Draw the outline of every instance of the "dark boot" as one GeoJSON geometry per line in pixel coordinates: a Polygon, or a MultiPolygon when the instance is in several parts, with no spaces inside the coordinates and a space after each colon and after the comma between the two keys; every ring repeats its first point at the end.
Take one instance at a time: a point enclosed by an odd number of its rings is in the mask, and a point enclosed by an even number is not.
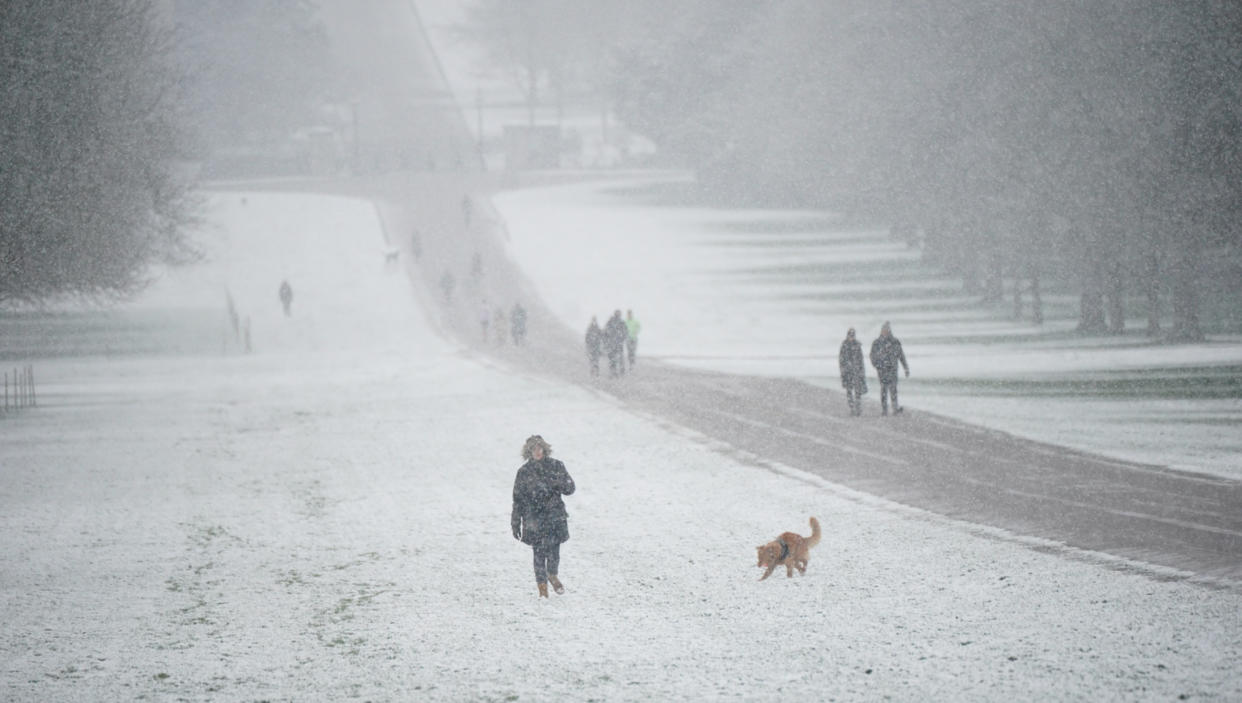
{"type": "Polygon", "coordinates": [[[559,580],[556,574],[549,573],[548,578],[554,590],[558,595],[563,594],[565,589],[559,580]]]}
{"type": "Polygon", "coordinates": [[[538,583],[538,588],[539,596],[544,598],[548,598],[548,588],[546,583],[538,583]]]}

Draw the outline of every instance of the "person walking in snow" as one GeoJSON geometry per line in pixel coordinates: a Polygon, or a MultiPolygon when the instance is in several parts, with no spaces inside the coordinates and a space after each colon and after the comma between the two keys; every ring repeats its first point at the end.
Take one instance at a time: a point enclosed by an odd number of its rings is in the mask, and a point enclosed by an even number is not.
{"type": "Polygon", "coordinates": [[[495,342],[497,346],[503,346],[506,336],[506,316],[504,311],[500,306],[496,306],[493,316],[493,326],[495,338],[495,342]]]}
{"type": "Polygon", "coordinates": [[[284,315],[291,316],[291,303],[293,298],[293,294],[291,286],[287,280],[283,280],[279,287],[278,295],[283,307],[284,315]]]}
{"type": "Polygon", "coordinates": [[[898,402],[897,390],[898,376],[898,364],[904,368],[905,376],[909,377],[909,368],[900,341],[892,335],[890,323],[886,321],[882,326],[880,335],[873,343],[870,350],[870,359],[877,372],[881,385],[881,399],[882,415],[888,415],[890,395],[894,414],[902,413],[902,409],[898,402]]]}
{"type": "Polygon", "coordinates": [[[519,303],[515,303],[510,313],[511,331],[514,345],[521,347],[524,343],[526,332],[526,324],[527,314],[523,306],[519,303]]]}
{"type": "Polygon", "coordinates": [[[842,385],[846,392],[848,405],[853,416],[861,416],[861,396],[867,392],[865,365],[860,343],[856,338],[854,328],[850,328],[840,348],[839,355],[839,366],[842,385]]]}
{"type": "Polygon", "coordinates": [[[596,316],[592,316],[591,320],[585,335],[585,348],[590,368],[590,373],[592,377],[598,377],[600,368],[599,362],[602,351],[603,332],[598,324],[596,316]]]}
{"type": "Polygon", "coordinates": [[[481,330],[481,338],[485,344],[488,340],[488,330],[491,317],[491,309],[486,299],[484,299],[480,306],[478,319],[481,330]]]}
{"type": "Polygon", "coordinates": [[[605,351],[609,359],[610,377],[616,378],[625,374],[625,346],[628,335],[628,330],[618,308],[605,325],[603,338],[605,351]]]}
{"type": "Polygon", "coordinates": [[[539,596],[547,598],[549,582],[556,594],[563,594],[565,589],[559,579],[560,545],[569,539],[567,524],[568,516],[562,496],[573,494],[577,487],[562,462],[551,458],[551,446],[539,435],[531,435],[524,443],[521,454],[525,462],[518,470],[513,487],[513,504],[511,516],[511,527],[514,538],[532,547],[534,571],[539,596]]]}
{"type": "Polygon", "coordinates": [[[638,339],[638,335],[641,330],[641,324],[633,315],[632,310],[627,309],[625,321],[627,332],[626,346],[628,353],[628,361],[631,371],[635,364],[638,339]]]}
{"type": "Polygon", "coordinates": [[[452,301],[452,297],[455,286],[455,279],[451,272],[445,270],[440,279],[440,285],[443,295],[445,304],[450,304],[452,301]]]}

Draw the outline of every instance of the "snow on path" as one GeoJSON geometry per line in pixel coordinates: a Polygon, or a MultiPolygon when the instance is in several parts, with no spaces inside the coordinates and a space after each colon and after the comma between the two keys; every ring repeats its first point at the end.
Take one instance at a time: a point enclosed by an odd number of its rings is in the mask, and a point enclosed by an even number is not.
{"type": "MultiPolygon", "coordinates": [[[[631,309],[642,323],[641,354],[677,365],[734,374],[797,378],[840,394],[836,354],[846,329],[854,326],[866,346],[887,319],[904,343],[913,376],[901,382],[902,404],[1035,440],[1131,461],[1242,480],[1242,401],[1228,393],[1196,397],[1196,383],[1214,383],[1198,375],[1169,398],[1155,392],[1112,396],[1073,392],[1074,383],[1144,375],[1158,387],[1177,387],[1165,374],[1176,368],[1220,367],[1222,376],[1242,365],[1242,336],[1222,335],[1203,345],[1135,345],[1135,338],[1067,339],[1077,319],[1051,315],[1041,328],[1007,319],[1007,315],[967,302],[956,279],[897,274],[890,281],[877,274],[865,279],[841,264],[858,258],[899,264],[918,260],[919,253],[874,232],[844,228],[826,212],[701,208],[650,203],[634,191],[673,179],[670,175],[648,174],[499,193],[494,202],[508,223],[510,257],[526,272],[551,311],[571,330],[584,330],[593,314],[603,323],[614,308],[631,309]],[[995,381],[1051,383],[1052,390],[1035,394],[989,389],[995,381]],[[928,285],[941,288],[935,295],[924,295],[928,285]],[[1051,341],[1033,338],[1051,332],[1051,341]]],[[[879,399],[874,374],[870,398],[879,399]]]]}
{"type": "MultiPolygon", "coordinates": [[[[1242,595],[1181,582],[1178,575],[1040,551],[990,533],[860,496],[621,409],[605,394],[513,373],[431,336],[393,277],[341,287],[310,245],[262,248],[298,254],[303,291],[321,286],[353,319],[295,305],[295,315],[316,319],[315,334],[272,334],[250,355],[50,362],[44,406],[1,423],[0,536],[2,612],[0,698],[7,700],[340,700],[649,700],[700,699],[1100,700],[1237,699],[1242,696],[1242,595]],[[509,493],[522,438],[537,431],[549,439],[577,481],[561,572],[568,594],[537,600],[527,550],[508,534],[509,493]],[[806,533],[809,515],[818,516],[825,534],[804,577],[757,582],[753,547],[787,529],[806,533]]],[[[246,209],[214,195],[220,223],[234,258],[266,272],[253,237],[279,237],[275,221],[307,220],[298,235],[323,244],[347,234],[359,247],[329,247],[333,262],[360,270],[374,263],[373,220],[352,200],[251,194],[246,209]],[[332,233],[306,230],[344,210],[347,227],[332,233]]],[[[275,286],[254,279],[254,294],[275,304],[275,286]]]]}

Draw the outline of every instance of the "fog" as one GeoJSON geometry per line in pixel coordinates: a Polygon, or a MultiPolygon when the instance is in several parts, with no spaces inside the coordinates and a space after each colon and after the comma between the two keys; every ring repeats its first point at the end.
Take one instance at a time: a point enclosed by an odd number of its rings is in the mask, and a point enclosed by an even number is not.
{"type": "MultiPolygon", "coordinates": [[[[1239,332],[1239,184],[1242,180],[1239,11],[1234,3],[1188,2],[1047,3],[1020,8],[1004,2],[938,2],[884,9],[866,2],[720,3],[564,3],[545,0],[517,3],[481,0],[473,3],[321,2],[317,10],[248,10],[251,21],[271,23],[278,12],[295,13],[303,32],[265,36],[264,55],[234,57],[245,75],[274,62],[273,86],[303,85],[309,113],[284,127],[304,140],[299,171],[371,173],[396,171],[478,170],[514,175],[531,169],[652,166],[688,169],[697,176],[699,200],[722,205],[825,208],[919,244],[926,264],[960,278],[965,291],[993,304],[1011,298],[1015,315],[1040,323],[1044,290],[1069,290],[1080,297],[1083,333],[1120,334],[1137,325],[1152,340],[1197,341],[1209,332],[1239,332]],[[312,57],[289,61],[293,50],[312,57]]],[[[207,122],[235,120],[234,102],[206,100],[207,122]]],[[[202,18],[212,3],[191,3],[181,17],[202,18]]]]}
{"type": "Polygon", "coordinates": [[[0,545],[4,546],[1,698],[485,699],[890,698],[915,700],[1238,698],[1242,516],[1242,4],[1234,2],[946,0],[903,5],[850,0],[631,2],[544,0],[100,0],[3,5],[0,25],[0,359],[27,370],[39,402],[0,412],[0,545]],[[568,593],[539,597],[527,547],[510,539],[511,488],[522,437],[547,436],[578,482],[562,573],[568,593]],[[867,348],[888,322],[906,347],[901,409],[881,415],[876,368],[857,417],[848,411],[836,352],[850,327],[867,348]],[[804,532],[810,515],[826,526],[807,573],[755,582],[753,547],[787,530],[804,532]],[[591,374],[582,330],[628,308],[643,322],[623,373],[591,374]],[[505,334],[517,304],[530,314],[525,345],[505,334]]]}

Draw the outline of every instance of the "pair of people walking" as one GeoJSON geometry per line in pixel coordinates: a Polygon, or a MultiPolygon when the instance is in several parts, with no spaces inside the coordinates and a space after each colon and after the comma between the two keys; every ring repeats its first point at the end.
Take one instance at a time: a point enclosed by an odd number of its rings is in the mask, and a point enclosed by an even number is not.
{"type": "Polygon", "coordinates": [[[617,308],[602,329],[599,325],[597,318],[593,315],[585,335],[585,348],[592,378],[600,374],[600,356],[606,354],[609,362],[609,374],[611,378],[617,378],[626,374],[627,366],[631,371],[636,363],[636,351],[641,324],[633,315],[632,310],[627,310],[625,319],[621,318],[621,311],[617,308]]]}
{"type": "MultiPolygon", "coordinates": [[[[901,413],[902,409],[897,399],[898,367],[904,368],[905,376],[909,377],[909,367],[900,341],[892,335],[890,323],[886,321],[882,326],[880,334],[873,342],[870,349],[869,358],[877,373],[881,386],[881,401],[882,415],[888,416],[891,398],[893,414],[901,413]]],[[[856,338],[854,329],[850,328],[840,348],[839,363],[842,385],[845,390],[851,414],[855,416],[861,415],[861,396],[867,392],[866,375],[861,345],[856,338]]]]}
{"type": "Polygon", "coordinates": [[[515,303],[508,317],[510,330],[506,331],[506,315],[502,307],[498,306],[493,310],[486,299],[482,302],[479,312],[479,320],[483,343],[492,338],[497,346],[503,345],[507,334],[511,334],[514,346],[524,346],[527,330],[527,313],[524,307],[519,303],[515,303]],[[489,335],[489,322],[492,330],[489,335]]]}

